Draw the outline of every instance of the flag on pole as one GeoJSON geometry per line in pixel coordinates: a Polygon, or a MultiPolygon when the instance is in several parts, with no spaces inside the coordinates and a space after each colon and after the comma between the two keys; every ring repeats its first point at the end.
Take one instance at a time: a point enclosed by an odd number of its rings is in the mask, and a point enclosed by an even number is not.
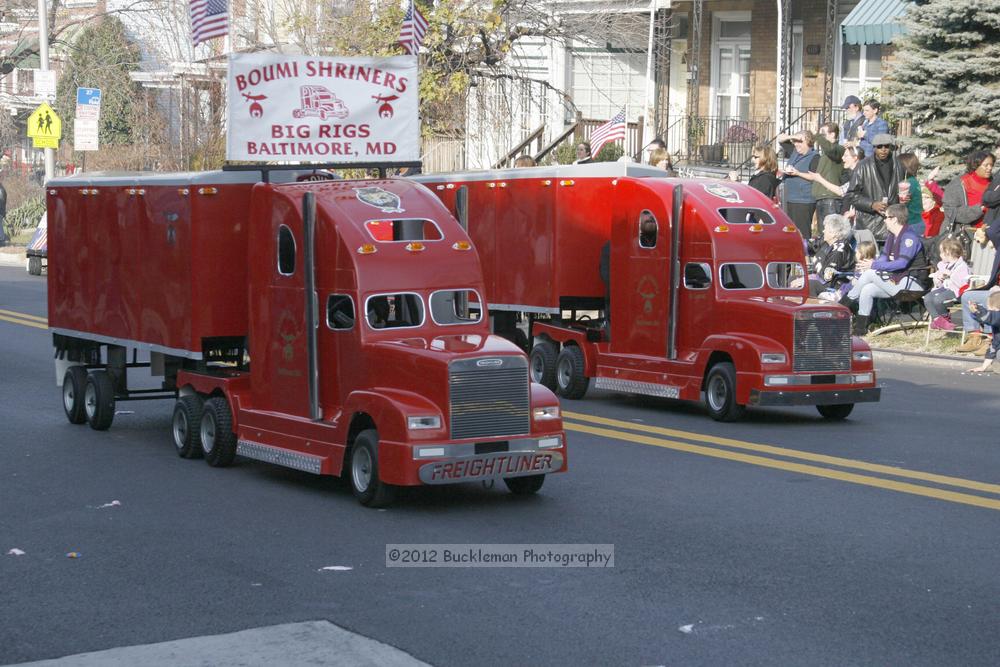
{"type": "Polygon", "coordinates": [[[607,122],[593,131],[590,137],[591,151],[591,157],[595,158],[603,146],[607,143],[615,141],[619,139],[624,139],[626,135],[625,109],[624,109],[607,122]]]}
{"type": "Polygon", "coordinates": [[[196,46],[211,39],[226,36],[228,32],[228,5],[227,0],[190,0],[190,13],[193,45],[196,46]]]}
{"type": "Polygon", "coordinates": [[[402,25],[398,41],[403,47],[409,55],[416,55],[422,42],[428,27],[427,21],[423,16],[412,0],[410,0],[402,25]]]}

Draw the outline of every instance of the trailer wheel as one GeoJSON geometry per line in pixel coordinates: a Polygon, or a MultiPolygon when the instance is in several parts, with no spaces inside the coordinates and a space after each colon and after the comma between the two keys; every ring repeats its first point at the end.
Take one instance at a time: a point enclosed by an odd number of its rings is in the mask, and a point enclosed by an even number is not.
{"type": "Polygon", "coordinates": [[[566,345],[558,355],[556,376],[558,393],[562,396],[569,399],[579,399],[584,396],[589,386],[589,379],[585,374],[585,362],[582,350],[577,345],[566,345]]]}
{"type": "Polygon", "coordinates": [[[548,341],[540,341],[534,345],[529,356],[531,380],[544,386],[554,391],[556,390],[556,369],[558,352],[554,344],[548,341]]]}
{"type": "Polygon", "coordinates": [[[510,492],[515,495],[529,495],[537,493],[542,487],[545,479],[545,475],[541,474],[521,477],[504,478],[504,482],[510,492]]]}
{"type": "Polygon", "coordinates": [[[84,405],[87,421],[93,430],[107,430],[112,424],[115,412],[115,391],[110,377],[106,371],[93,371],[88,375],[85,387],[84,398],[84,405]]]}
{"type": "Polygon", "coordinates": [[[391,504],[396,491],[395,487],[381,481],[378,469],[378,435],[376,430],[368,429],[358,434],[352,447],[349,466],[352,491],[361,504],[371,508],[383,507],[391,504]]]}
{"type": "Polygon", "coordinates": [[[42,272],[42,265],[41,258],[37,256],[32,256],[28,258],[28,273],[31,275],[40,276],[42,272]]]}
{"type": "Polygon", "coordinates": [[[204,404],[199,429],[201,444],[206,462],[213,467],[225,467],[231,465],[236,455],[237,444],[236,437],[232,429],[232,418],[228,402],[224,397],[217,396],[207,400],[204,404]]]}
{"type": "Polygon", "coordinates": [[[705,398],[710,416],[717,421],[735,421],[742,417],[746,408],[736,403],[736,374],[734,365],[729,362],[721,362],[714,365],[709,372],[705,384],[705,398]]]}
{"type": "Polygon", "coordinates": [[[835,404],[833,405],[817,405],[817,410],[825,419],[833,421],[840,421],[846,419],[852,412],[854,404],[835,404]]]}
{"type": "Polygon", "coordinates": [[[172,422],[172,430],[175,447],[179,456],[186,459],[199,458],[203,456],[200,434],[200,429],[204,403],[200,396],[194,395],[187,395],[179,398],[175,405],[172,422]]]}
{"type": "Polygon", "coordinates": [[[62,390],[64,411],[69,422],[73,424],[84,424],[87,420],[87,415],[85,411],[85,395],[87,380],[87,370],[82,366],[70,366],[64,376],[62,390]]]}

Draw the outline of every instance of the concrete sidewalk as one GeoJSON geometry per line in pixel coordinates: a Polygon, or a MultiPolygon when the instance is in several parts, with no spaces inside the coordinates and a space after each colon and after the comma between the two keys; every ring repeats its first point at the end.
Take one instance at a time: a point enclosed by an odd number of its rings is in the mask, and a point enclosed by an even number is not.
{"type": "Polygon", "coordinates": [[[26,267],[26,250],[24,246],[5,246],[0,248],[0,266],[18,266],[22,268],[26,267]]]}

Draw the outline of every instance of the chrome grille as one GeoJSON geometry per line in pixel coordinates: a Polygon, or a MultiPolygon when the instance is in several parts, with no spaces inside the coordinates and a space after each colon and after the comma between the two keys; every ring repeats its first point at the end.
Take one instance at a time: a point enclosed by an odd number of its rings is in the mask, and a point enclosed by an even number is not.
{"type": "Polygon", "coordinates": [[[464,359],[452,362],[449,368],[451,437],[455,439],[525,434],[530,431],[530,407],[527,359],[523,357],[486,357],[475,359],[464,359]]]}
{"type": "Polygon", "coordinates": [[[838,371],[846,371],[851,369],[851,343],[850,318],[837,313],[832,317],[825,319],[812,318],[808,319],[796,319],[794,323],[794,354],[793,367],[794,371],[813,372],[838,371]]]}

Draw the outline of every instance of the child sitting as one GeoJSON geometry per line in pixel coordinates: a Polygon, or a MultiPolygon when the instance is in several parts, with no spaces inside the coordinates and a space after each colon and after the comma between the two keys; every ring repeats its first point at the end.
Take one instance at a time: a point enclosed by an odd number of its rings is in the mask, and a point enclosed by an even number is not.
{"type": "Polygon", "coordinates": [[[929,276],[933,279],[933,289],[922,298],[932,319],[930,328],[953,331],[956,327],[947,316],[947,303],[955,301],[968,287],[970,276],[970,270],[963,257],[963,248],[961,243],[953,238],[946,238],[941,241],[940,248],[941,260],[937,265],[937,270],[929,276]]]}
{"type": "MultiPolygon", "coordinates": [[[[820,299],[836,302],[842,302],[844,297],[857,280],[860,273],[856,270],[843,275],[845,279],[838,289],[825,292],[818,295],[820,299]]],[[[855,252],[855,264],[864,261],[873,261],[877,255],[877,245],[873,242],[868,241],[858,243],[855,252]]]]}
{"type": "Polygon", "coordinates": [[[986,304],[988,308],[984,311],[976,302],[968,304],[973,318],[982,324],[984,328],[989,327],[993,333],[991,347],[986,351],[983,363],[979,366],[970,369],[971,372],[982,372],[987,370],[992,364],[1000,347],[1000,311],[1000,292],[989,293],[986,304]]]}

